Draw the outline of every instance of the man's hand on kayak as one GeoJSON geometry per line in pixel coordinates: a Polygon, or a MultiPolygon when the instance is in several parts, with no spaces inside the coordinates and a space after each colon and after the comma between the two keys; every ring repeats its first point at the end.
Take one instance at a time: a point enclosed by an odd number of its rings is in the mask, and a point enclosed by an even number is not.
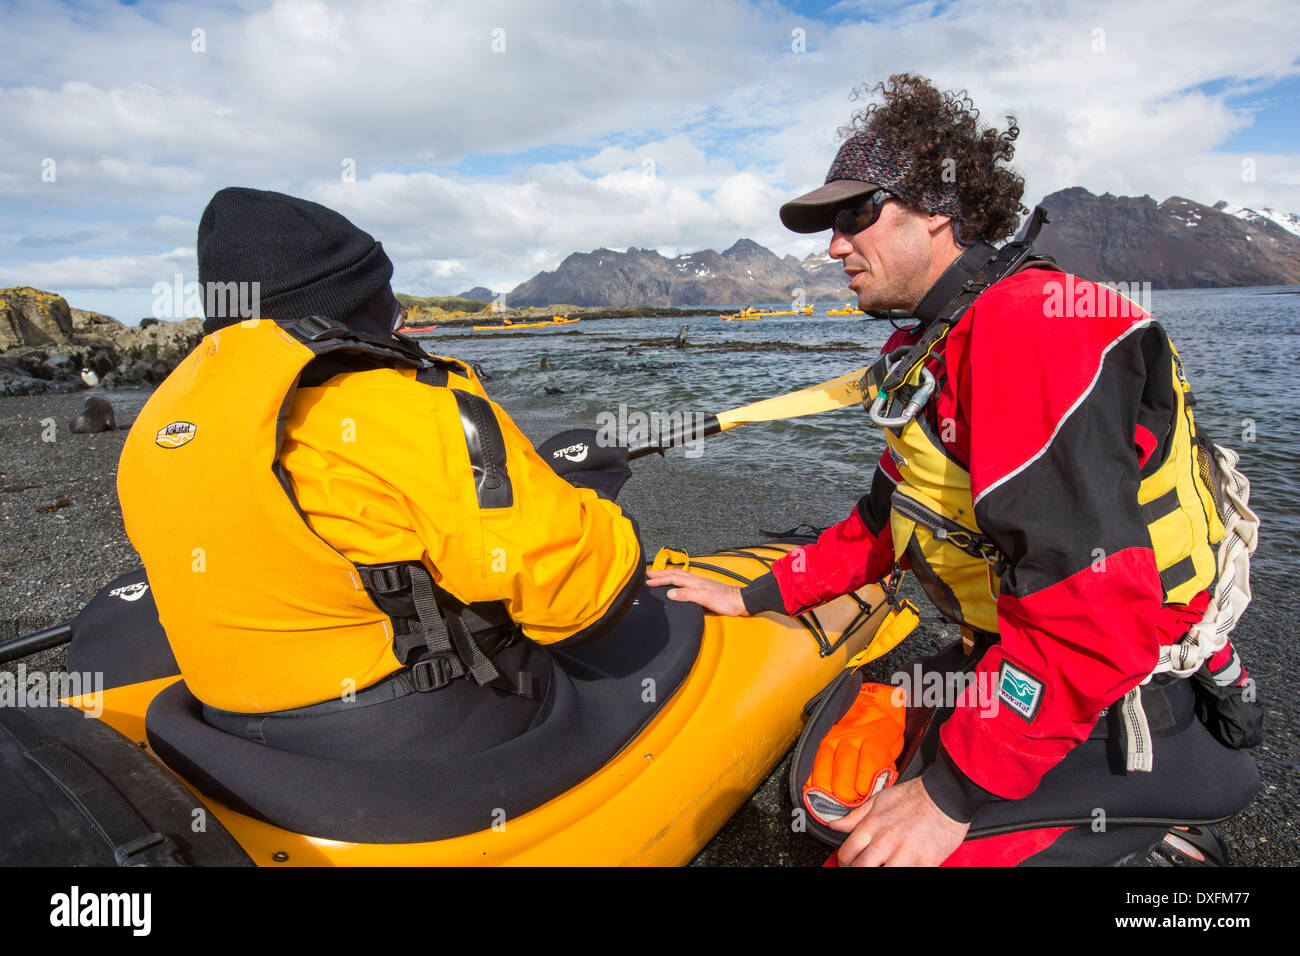
{"type": "Polygon", "coordinates": [[[651,586],[672,586],[667,595],[671,600],[693,602],[714,613],[726,616],[748,616],[739,587],[729,585],[710,579],[694,575],[680,569],[666,569],[659,571],[650,571],[647,575],[647,583],[651,586]]]}
{"type": "Polygon", "coordinates": [[[852,831],[837,853],[839,866],[937,866],[956,850],[964,839],[970,824],[955,821],[942,812],[931,800],[920,779],[914,779],[885,790],[841,819],[830,824],[833,829],[843,832],[852,831]]]}

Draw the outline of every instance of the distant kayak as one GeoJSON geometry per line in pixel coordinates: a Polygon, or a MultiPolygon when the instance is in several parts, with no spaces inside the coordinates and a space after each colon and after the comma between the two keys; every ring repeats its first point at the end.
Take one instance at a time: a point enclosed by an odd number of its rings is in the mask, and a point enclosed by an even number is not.
{"type": "Polygon", "coordinates": [[[428,326],[424,327],[407,327],[400,330],[405,333],[419,333],[432,331],[437,329],[437,326],[428,326]]]}
{"type": "Polygon", "coordinates": [[[523,329],[549,327],[566,324],[570,324],[580,321],[580,318],[557,317],[551,320],[532,323],[511,323],[502,325],[482,326],[473,326],[474,331],[488,331],[514,329],[523,329]]]}
{"type": "Polygon", "coordinates": [[[806,315],[813,315],[814,307],[810,305],[801,309],[786,311],[761,311],[751,308],[747,308],[732,314],[720,314],[721,318],[727,321],[737,321],[754,320],[771,316],[806,315]]]}

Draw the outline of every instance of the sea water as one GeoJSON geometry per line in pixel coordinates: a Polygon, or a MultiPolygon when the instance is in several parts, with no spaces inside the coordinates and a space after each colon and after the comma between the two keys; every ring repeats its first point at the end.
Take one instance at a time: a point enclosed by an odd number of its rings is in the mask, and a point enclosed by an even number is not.
{"type": "MultiPolygon", "coordinates": [[[[492,333],[444,328],[419,338],[427,350],[480,364],[489,395],[510,413],[535,442],[567,427],[595,427],[602,417],[628,409],[663,415],[719,412],[810,385],[871,363],[893,330],[888,322],[853,316],[826,316],[824,304],[814,316],[776,316],[748,322],[723,322],[718,306],[689,317],[593,320],[552,329],[492,333]],[[667,344],[687,324],[689,346],[678,349],[667,344]]],[[[1300,288],[1155,291],[1151,313],[1163,324],[1180,353],[1195,396],[1197,425],[1217,442],[1239,451],[1241,469],[1253,483],[1251,503],[1263,522],[1256,565],[1291,583],[1300,573],[1300,401],[1300,288]]],[[[884,440],[859,406],[782,422],[752,424],[709,439],[700,467],[748,472],[761,468],[767,487],[805,484],[814,461],[819,481],[858,495],[865,492],[884,440]]]]}

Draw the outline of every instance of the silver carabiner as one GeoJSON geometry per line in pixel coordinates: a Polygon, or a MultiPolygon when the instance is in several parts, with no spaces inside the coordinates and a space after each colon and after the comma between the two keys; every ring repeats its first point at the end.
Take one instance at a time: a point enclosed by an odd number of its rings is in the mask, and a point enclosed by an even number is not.
{"type": "Polygon", "coordinates": [[[889,428],[900,428],[906,425],[929,400],[933,394],[936,382],[934,375],[922,365],[920,372],[921,383],[918,389],[904,407],[900,415],[893,417],[884,416],[884,412],[890,397],[884,391],[878,393],[872,403],[869,413],[874,424],[889,428]]]}

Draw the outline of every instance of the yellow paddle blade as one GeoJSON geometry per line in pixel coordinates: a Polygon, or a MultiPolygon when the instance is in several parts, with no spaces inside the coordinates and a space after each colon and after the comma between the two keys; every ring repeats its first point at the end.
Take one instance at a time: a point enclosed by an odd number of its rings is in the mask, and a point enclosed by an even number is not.
{"type": "Polygon", "coordinates": [[[750,405],[722,412],[716,414],[722,431],[748,423],[779,420],[823,412],[860,403],[863,399],[861,380],[867,370],[863,368],[845,374],[826,382],[798,391],[760,401],[750,405]]]}

